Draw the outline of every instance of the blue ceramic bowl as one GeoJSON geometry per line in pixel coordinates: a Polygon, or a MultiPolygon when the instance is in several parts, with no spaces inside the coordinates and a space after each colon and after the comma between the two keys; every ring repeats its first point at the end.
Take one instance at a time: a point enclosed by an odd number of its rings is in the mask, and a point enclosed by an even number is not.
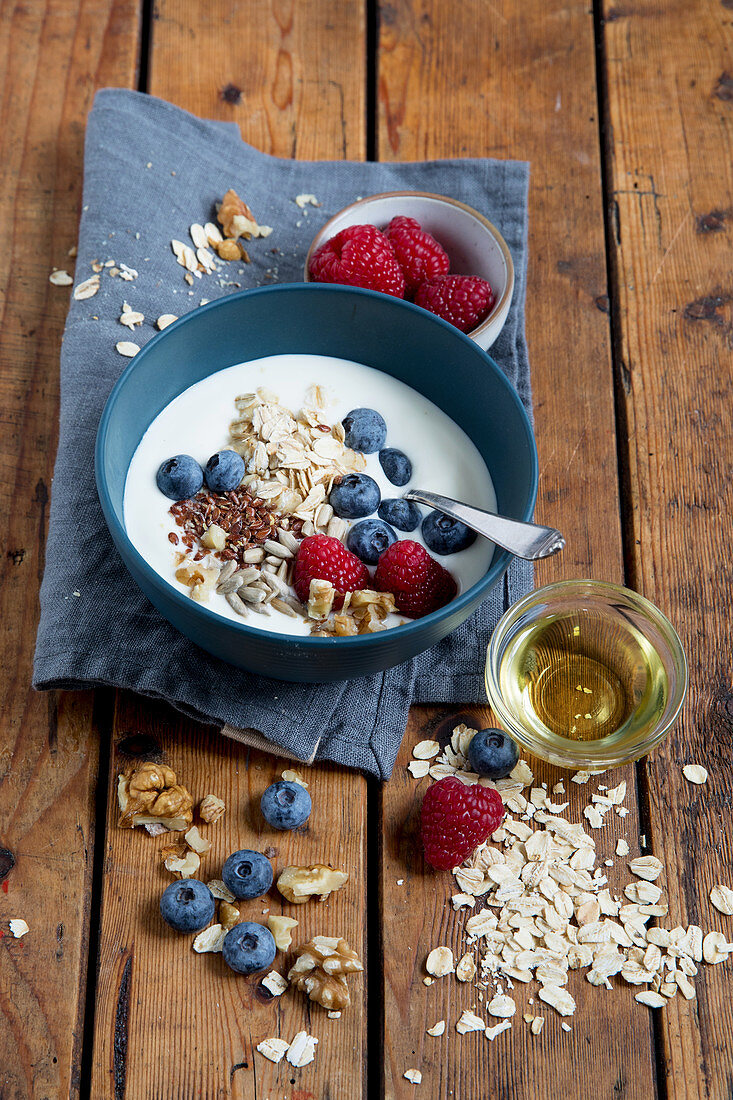
{"type": "MultiPolygon", "coordinates": [[[[523,521],[532,518],[537,486],[537,454],[530,424],[517,395],[491,358],[453,326],[407,302],[367,290],[327,284],[282,284],[228,295],[180,319],[150,341],[124,371],[108,399],[98,429],[95,460],[99,497],[111,535],[130,573],[156,608],[179,630],[204,649],[233,665],[282,680],[313,682],[348,679],[371,674],[399,664],[443,639],[469,616],[505,573],[512,556],[498,549],[485,576],[447,606],[422,619],[378,634],[339,638],[296,637],[264,631],[221,617],[168,584],[148,565],[129,540],[123,523],[123,496],[127,470],[138,443],[154,418],[178,394],[203,378],[232,364],[275,354],[298,352],[338,357],[367,364],[410,385],[445,411],[470,437],[486,462],[494,483],[500,513],[523,521]]],[[[483,656],[476,653],[477,672],[483,656]]]]}

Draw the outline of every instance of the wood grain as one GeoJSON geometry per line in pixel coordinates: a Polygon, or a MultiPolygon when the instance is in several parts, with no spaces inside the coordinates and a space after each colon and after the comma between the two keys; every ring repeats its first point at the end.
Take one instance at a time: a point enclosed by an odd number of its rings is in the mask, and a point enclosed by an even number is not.
{"type": "Polygon", "coordinates": [[[210,0],[204,5],[185,0],[158,0],[153,32],[149,90],[174,102],[199,115],[239,123],[245,140],[265,153],[302,159],[338,158],[363,159],[366,145],[365,70],[365,20],[363,4],[336,0],[253,0],[242,6],[223,0],[210,0]]]}
{"type": "MultiPolygon", "coordinates": [[[[176,1100],[193,1096],[245,1098],[273,1095],[323,1095],[340,1080],[352,1082],[356,1095],[361,1090],[364,1067],[364,977],[353,979],[354,1005],[338,1021],[328,1020],[326,1012],[293,990],[274,1001],[259,989],[259,978],[246,978],[229,970],[220,955],[194,953],[191,936],[177,934],[167,927],[159,915],[159,897],[174,877],[163,868],[159,852],[171,837],[151,838],[143,831],[119,830],[116,798],[110,797],[107,827],[92,1097],[155,1097],[176,1100]],[[320,1039],[314,1064],[297,1071],[285,1062],[276,1068],[253,1049],[266,1037],[292,1038],[302,1028],[320,1039]]],[[[289,764],[272,756],[254,753],[208,729],[196,728],[169,710],[126,695],[119,698],[116,720],[117,741],[111,769],[115,777],[134,757],[124,751],[132,738],[149,752],[170,764],[198,802],[207,793],[215,793],[226,802],[227,814],[216,824],[199,828],[214,843],[197,876],[205,881],[219,877],[225,857],[242,848],[271,851],[275,868],[321,862],[349,870],[350,883],[326,902],[294,906],[284,901],[274,887],[265,898],[240,903],[241,918],[265,923],[267,912],[283,912],[301,922],[293,935],[294,947],[317,934],[341,934],[361,955],[364,950],[363,892],[365,879],[364,806],[356,783],[349,789],[341,770],[326,766],[304,769],[315,808],[307,827],[292,834],[269,829],[258,808],[262,792],[289,764]]],[[[273,968],[286,974],[294,955],[277,955],[273,968]]]]}
{"type": "MultiPolygon", "coordinates": [[[[352,1007],[336,1022],[298,992],[288,991],[278,1002],[260,1003],[255,982],[229,973],[220,956],[198,956],[190,949],[190,938],[169,933],[156,911],[157,901],[170,876],[157,870],[149,839],[117,830],[114,806],[109,807],[92,1096],[105,1097],[124,1079],[121,1095],[187,1099],[191,1096],[253,1098],[277,1094],[292,1100],[343,1094],[344,1081],[355,1096],[366,1090],[366,978],[356,978],[352,1007]],[[320,1039],[314,1064],[301,1070],[268,1062],[253,1048],[267,1036],[291,1038],[303,1027],[320,1039]]],[[[199,114],[239,122],[245,140],[272,154],[304,157],[363,157],[365,151],[363,14],[360,6],[334,3],[253,3],[235,11],[226,5],[163,0],[156,7],[150,63],[150,91],[199,114]],[[229,83],[242,91],[238,102],[227,102],[219,93],[229,83]]],[[[159,712],[130,697],[120,696],[115,723],[117,739],[130,729],[156,734],[167,757],[199,796],[209,789],[225,798],[230,810],[221,828],[205,830],[216,842],[207,864],[218,872],[226,855],[243,847],[278,846],[276,864],[330,862],[349,871],[350,884],[329,903],[283,908],[302,921],[293,943],[303,943],[314,934],[342,934],[363,958],[365,947],[366,781],[358,774],[319,765],[307,771],[315,810],[304,835],[265,833],[258,807],[260,793],[289,765],[227,741],[211,730],[198,729],[162,708],[159,712]]],[[[261,920],[267,902],[248,906],[246,916],[261,920]]],[[[268,904],[281,906],[274,890],[268,904]]],[[[278,955],[276,969],[289,965],[278,955]]]]}
{"type": "MultiPolygon", "coordinates": [[[[730,560],[733,505],[733,324],[731,262],[733,235],[733,38],[730,3],[672,3],[655,7],[604,5],[604,36],[614,225],[613,246],[619,382],[628,425],[628,467],[632,496],[627,516],[635,586],[667,612],[681,634],[690,666],[690,688],[682,719],[669,738],[646,762],[654,844],[666,867],[672,921],[722,929],[730,939],[733,926],[708,903],[709,890],[716,881],[731,884],[733,857],[729,828],[733,711],[730,612],[733,583],[730,560]],[[683,778],[680,767],[687,762],[703,762],[711,775],[705,787],[696,789],[683,778]]],[[[660,1018],[667,1094],[675,1098],[722,1097],[730,1094],[733,1023],[727,967],[701,967],[696,980],[697,1000],[673,1002],[660,1018]]]]}
{"type": "MultiPolygon", "coordinates": [[[[466,2],[460,5],[405,1],[382,6],[378,74],[379,102],[378,150],[383,159],[413,159],[436,156],[492,156],[531,160],[527,323],[540,471],[537,519],[558,526],[567,537],[567,550],[538,569],[538,582],[583,575],[620,582],[623,576],[614,420],[613,383],[609,344],[592,13],[584,6],[466,2]]],[[[654,1094],[654,1055],[648,1013],[639,1013],[627,989],[599,1002],[598,992],[580,979],[571,984],[579,1004],[571,1035],[561,1031],[552,1009],[540,1042],[528,1034],[519,1014],[511,1032],[490,1043],[454,1033],[456,1015],[475,1002],[475,992],[452,980],[423,989],[424,961],[431,948],[457,934],[465,919],[446,907],[452,884],[424,874],[416,829],[421,791],[405,771],[410,746],[437,727],[445,739],[457,720],[451,712],[415,708],[393,780],[383,791],[385,972],[385,1096],[411,1097],[413,1088],[401,1076],[410,1065],[423,1069],[423,1086],[431,1097],[474,1096],[478,1080],[489,1096],[623,1095],[645,1100],[654,1094]],[[445,1037],[437,1041],[424,1031],[442,1017],[450,1021],[445,1037]],[[405,916],[391,926],[394,910],[405,916]]],[[[613,773],[613,783],[626,777],[629,793],[625,832],[634,848],[639,830],[633,768],[613,773]]],[[[568,782],[569,819],[578,820],[590,795],[568,782]]],[[[553,770],[530,761],[540,779],[554,782],[553,770]]],[[[489,714],[479,711],[483,726],[489,714]]]]}
{"type": "Polygon", "coordinates": [[[78,1095],[87,958],[94,828],[94,800],[100,729],[91,694],[36,695],[30,688],[39,585],[43,570],[50,487],[57,438],[59,346],[70,290],[48,284],[52,265],[74,272],[68,251],[76,242],[81,187],[83,126],[96,86],[131,83],[136,59],[137,4],[129,0],[84,0],[73,5],[52,0],[42,4],[3,3],[0,30],[1,135],[0,222],[4,228],[4,246],[0,254],[0,399],[2,410],[0,511],[3,517],[0,659],[2,670],[0,774],[0,844],[12,851],[17,862],[0,894],[0,1014],[0,1093],[5,1099],[78,1095]],[[22,916],[31,928],[23,940],[8,935],[7,920],[22,916]]]}

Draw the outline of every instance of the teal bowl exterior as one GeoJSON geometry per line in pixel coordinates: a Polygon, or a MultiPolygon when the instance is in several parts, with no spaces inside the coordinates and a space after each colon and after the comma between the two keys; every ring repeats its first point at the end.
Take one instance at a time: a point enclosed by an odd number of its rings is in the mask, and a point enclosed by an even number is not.
{"type": "MultiPolygon", "coordinates": [[[[147,564],[126,535],[123,517],[123,494],[128,467],[138,443],[154,418],[178,394],[203,378],[233,364],[274,354],[298,352],[339,357],[369,365],[408,384],[439,406],[469,435],[484,459],[494,482],[500,513],[523,521],[532,517],[537,487],[537,454],[531,426],[519,398],[492,359],[453,326],[407,302],[368,290],[325,284],[280,284],[228,295],[185,316],[154,337],[133,359],[111,392],[101,418],[96,442],[95,465],[99,498],[114,543],[137,584],[162,615],[199,646],[230,664],[276,679],[311,682],[353,679],[395,666],[439,642],[467,618],[502,577],[512,556],[498,549],[485,576],[446,607],[422,619],[376,634],[334,639],[273,634],[219,616],[168,584],[147,564]]],[[[477,654],[477,670],[484,655],[477,654]]]]}

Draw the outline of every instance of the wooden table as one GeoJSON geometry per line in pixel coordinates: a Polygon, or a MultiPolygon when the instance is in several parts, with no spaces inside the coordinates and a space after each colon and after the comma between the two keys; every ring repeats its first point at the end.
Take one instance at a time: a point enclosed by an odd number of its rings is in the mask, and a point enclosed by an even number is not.
{"type": "MultiPolygon", "coordinates": [[[[730,965],[701,969],[692,1002],[678,997],[657,1015],[634,1003],[632,986],[599,991],[576,975],[570,981],[579,1006],[569,1034],[553,1018],[537,1039],[520,1020],[493,1044],[472,1036],[426,1037],[426,1027],[475,1003],[475,992],[450,980],[423,987],[425,954],[438,942],[458,942],[458,918],[446,904],[450,883],[424,874],[416,826],[421,789],[404,769],[415,740],[451,729],[457,716],[445,708],[415,707],[393,779],[383,787],[337,768],[315,767],[309,781],[319,812],[308,835],[283,837],[282,858],[332,860],[351,871],[352,883],[324,908],[307,907],[300,931],[342,933],[367,961],[352,1007],[339,1022],[326,1020],[299,995],[262,1005],[249,982],[227,974],[218,956],[197,956],[162,931],[154,909],[163,884],[150,838],[118,830],[114,791],[117,772],[146,735],[199,796],[211,788],[228,802],[210,860],[258,840],[257,798],[283,764],[206,733],[168,708],[113,692],[37,695],[29,687],[56,438],[59,346],[69,294],[47,282],[51,266],[66,267],[80,214],[83,127],[95,88],[112,85],[144,89],[206,117],[237,121],[247,142],[278,156],[402,160],[452,156],[520,157],[531,161],[528,328],[541,476],[537,515],[567,534],[566,553],[538,569],[538,581],[582,575],[626,583],[659,604],[679,628],[689,658],[692,684],[681,722],[652,757],[622,771],[630,789],[625,834],[664,860],[672,921],[733,929],[707,902],[711,884],[732,881],[729,825],[733,702],[730,626],[733,489],[733,81],[732,0],[560,3],[555,0],[257,0],[236,4],[219,0],[5,0],[0,8],[2,103],[0,309],[1,458],[4,529],[1,640],[0,842],[17,860],[0,897],[0,922],[22,915],[32,928],[26,938],[0,940],[0,1097],[186,1100],[193,1097],[310,1100],[375,1095],[445,1099],[729,1098],[733,1079],[730,965]],[[292,1073],[253,1054],[253,1045],[270,1034],[290,1037],[303,1026],[321,1039],[314,1065],[292,1073]],[[683,762],[705,762],[711,774],[705,789],[692,789],[680,773],[683,762]],[[414,1065],[424,1073],[418,1088],[402,1077],[414,1065]]],[[[580,814],[587,797],[571,783],[571,815],[580,814]]],[[[469,708],[469,720],[486,723],[482,708],[469,708]]],[[[538,766],[538,777],[553,783],[558,774],[538,766]]]]}

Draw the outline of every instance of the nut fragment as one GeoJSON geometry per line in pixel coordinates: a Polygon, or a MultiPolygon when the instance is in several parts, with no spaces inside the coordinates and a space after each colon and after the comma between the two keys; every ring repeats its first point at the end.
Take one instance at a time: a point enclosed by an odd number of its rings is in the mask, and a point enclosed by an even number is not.
{"type": "Polygon", "coordinates": [[[182,857],[172,855],[165,859],[164,864],[167,870],[180,874],[181,878],[186,878],[191,877],[196,874],[200,867],[200,856],[194,850],[190,850],[182,857]]]}
{"type": "Polygon", "coordinates": [[[218,953],[222,951],[222,945],[227,930],[222,925],[217,923],[209,926],[199,933],[194,939],[192,945],[194,951],[198,953],[218,953]]]}
{"type": "Polygon", "coordinates": [[[275,997],[282,995],[288,987],[288,980],[282,975],[275,971],[271,971],[262,979],[261,984],[275,997]]]}
{"type": "Polygon", "coordinates": [[[318,895],[322,901],[332,892],[339,890],[345,885],[349,877],[348,873],[323,865],[316,864],[309,867],[294,866],[286,867],[277,878],[277,888],[288,901],[295,904],[304,904],[311,896],[318,895]]]}
{"type": "Polygon", "coordinates": [[[212,824],[218,821],[222,817],[226,810],[225,804],[223,800],[212,794],[206,794],[199,805],[199,816],[207,823],[212,824]]]}
{"type": "Polygon", "coordinates": [[[282,951],[286,950],[291,946],[292,940],[292,929],[298,926],[298,921],[293,918],[276,914],[272,914],[267,916],[267,925],[273,935],[277,948],[282,951]]]}
{"type": "Polygon", "coordinates": [[[192,823],[192,799],[186,788],[177,783],[176,773],[166,765],[145,762],[121,774],[118,779],[118,798],[121,814],[118,825],[124,828],[133,828],[138,825],[160,823],[174,831],[185,831],[192,823]]]}
{"type": "Polygon", "coordinates": [[[224,549],[226,545],[227,537],[226,531],[216,523],[212,523],[204,532],[200,540],[203,546],[207,548],[219,551],[224,549]]]}
{"type": "Polygon", "coordinates": [[[717,884],[710,890],[710,901],[716,909],[725,915],[733,915],[733,890],[727,886],[722,884],[717,884]]]}
{"type": "Polygon", "coordinates": [[[288,973],[288,979],[301,991],[306,993],[310,1000],[329,1010],[341,1011],[351,1003],[346,978],[346,974],[364,971],[357,955],[343,938],[320,936],[315,936],[312,940],[298,949],[295,962],[288,973]]]}
{"type": "Polygon", "coordinates": [[[440,946],[433,949],[429,954],[426,961],[425,967],[428,974],[438,977],[442,977],[453,972],[454,968],[453,952],[448,946],[440,946]]]}
{"type": "Polygon", "coordinates": [[[205,838],[201,837],[197,826],[194,825],[183,835],[190,848],[200,855],[208,854],[211,848],[211,841],[205,838]]]}
{"type": "Polygon", "coordinates": [[[224,930],[228,931],[238,923],[240,922],[240,910],[234,905],[226,901],[222,900],[219,906],[219,916],[220,922],[224,930]]]}

